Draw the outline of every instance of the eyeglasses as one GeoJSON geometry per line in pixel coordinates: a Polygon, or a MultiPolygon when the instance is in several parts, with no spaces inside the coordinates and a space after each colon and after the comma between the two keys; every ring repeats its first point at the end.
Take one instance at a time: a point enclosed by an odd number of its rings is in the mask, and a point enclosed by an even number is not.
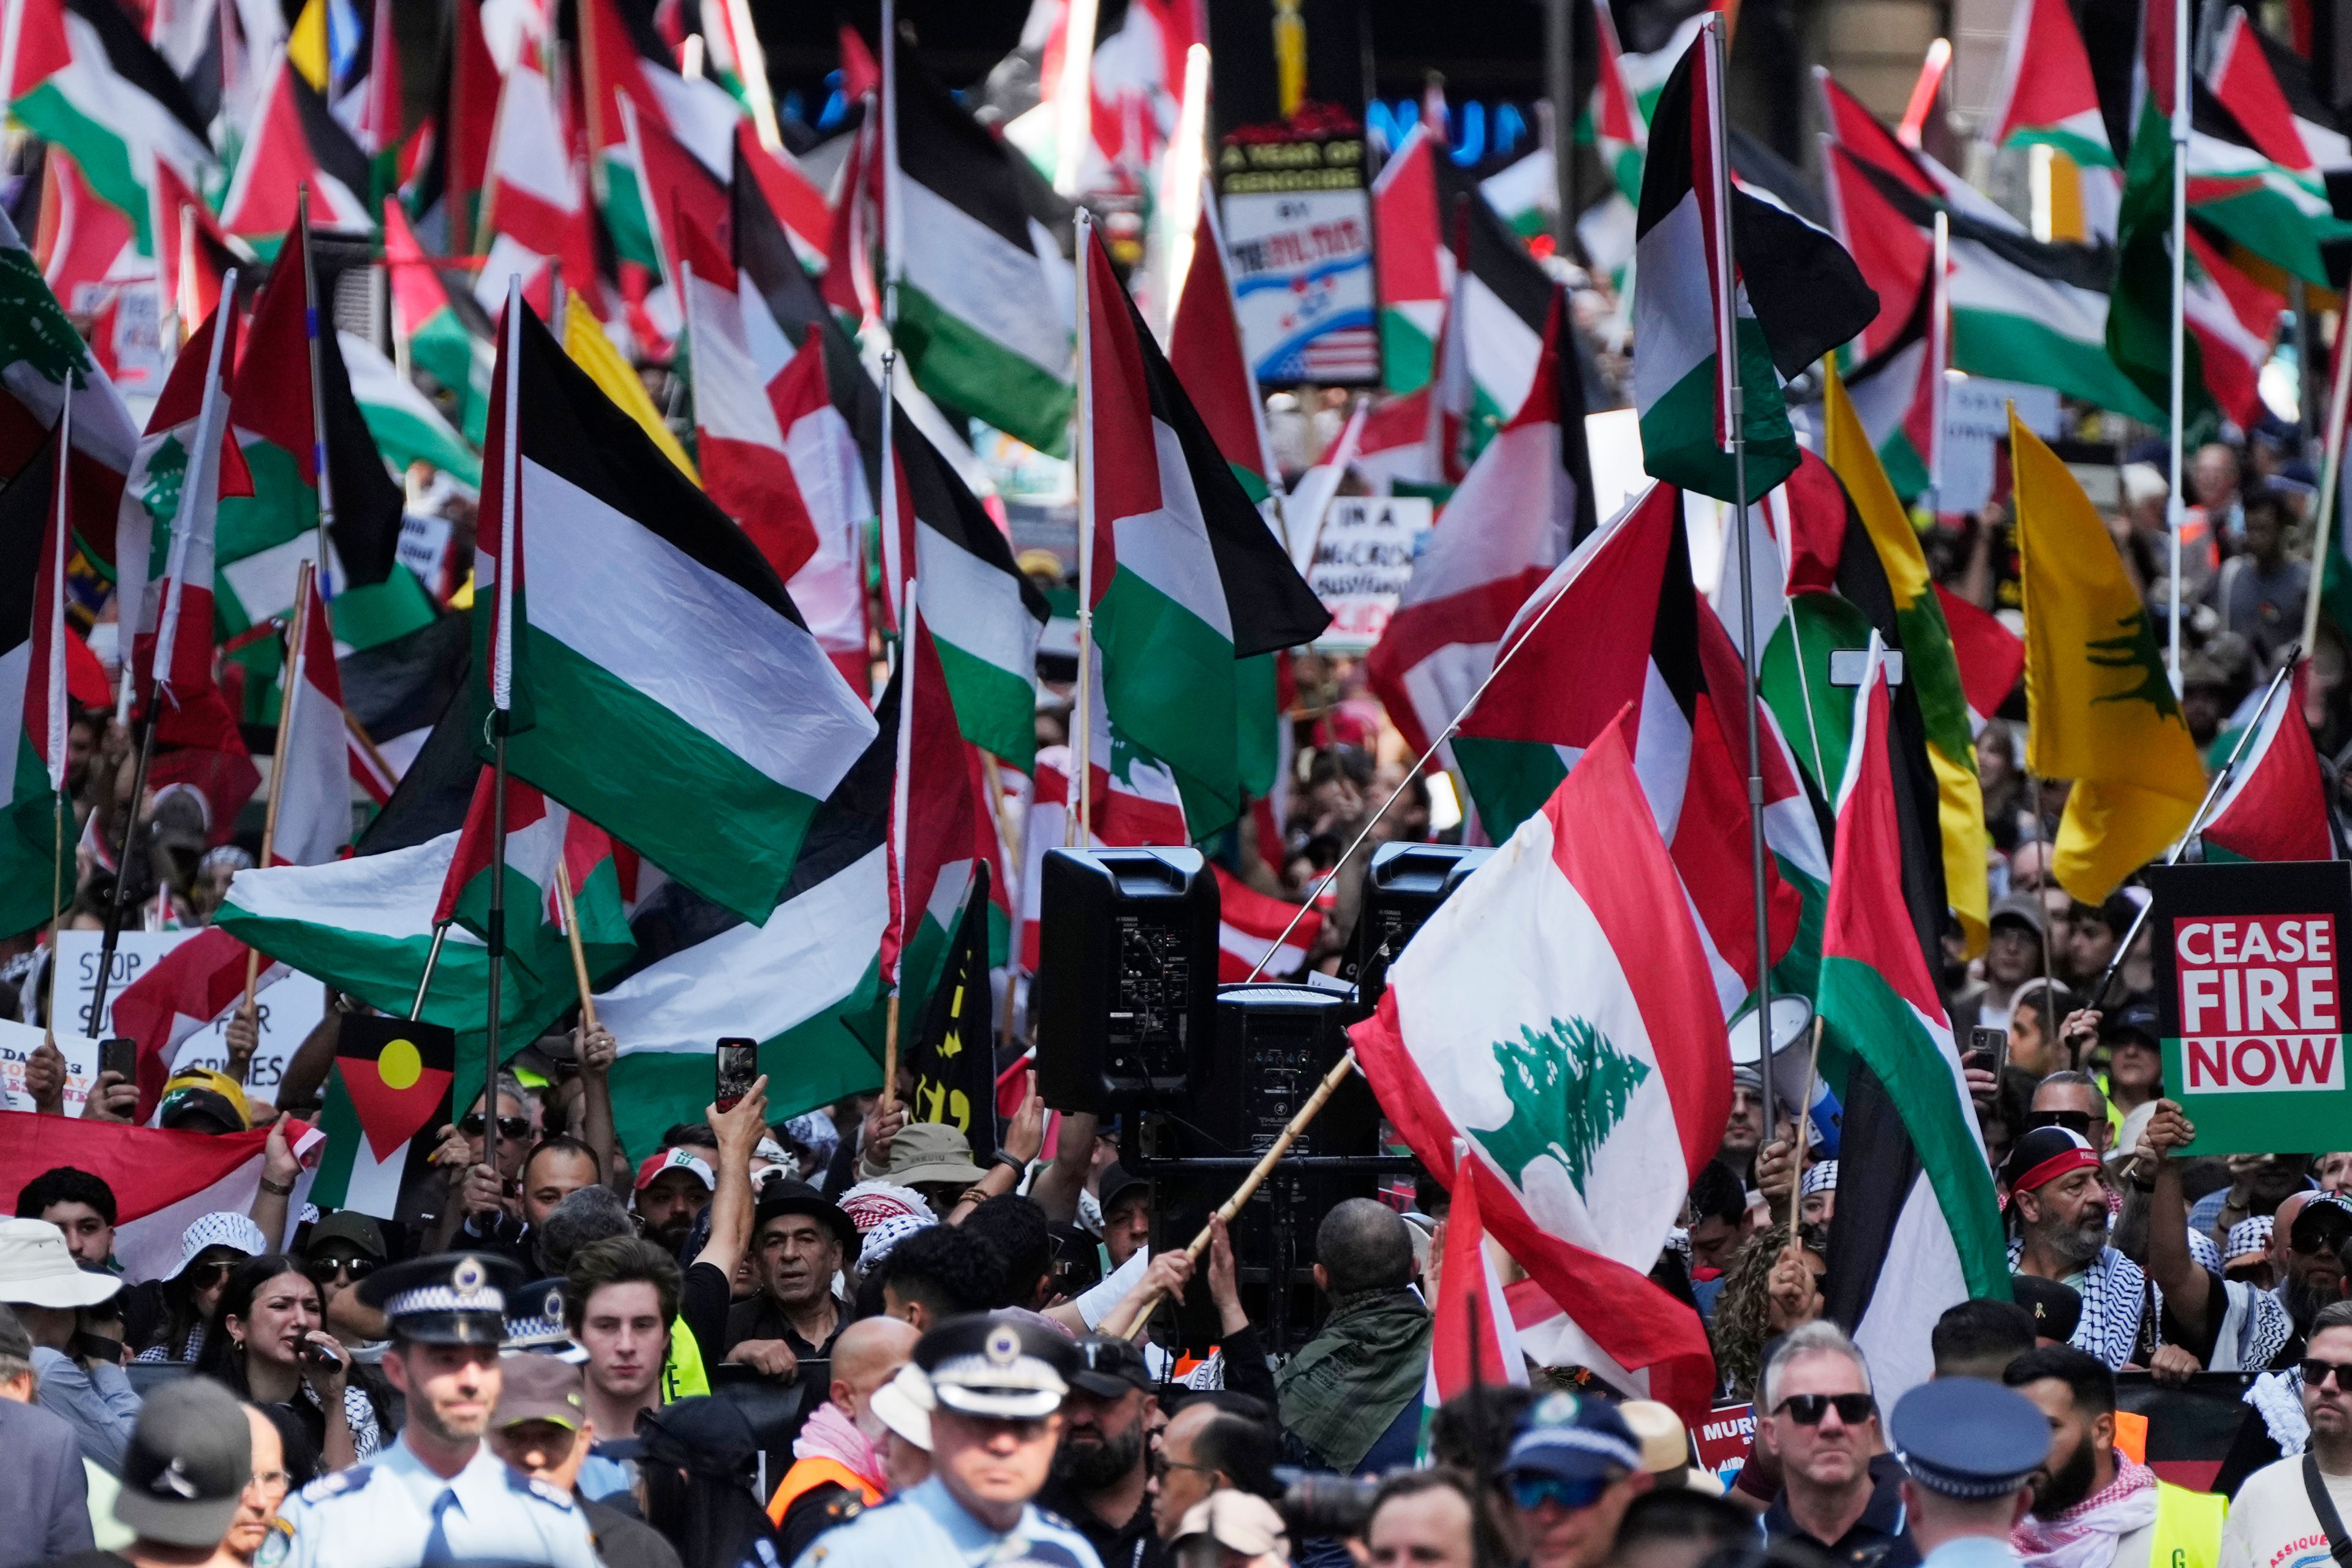
{"type": "Polygon", "coordinates": [[[1786,1414],[1800,1426],[1811,1426],[1819,1425],[1830,1409],[1834,1409],[1843,1423],[1848,1426],[1858,1426],[1873,1417],[1876,1412],[1873,1396],[1865,1393],[1846,1393],[1835,1394],[1799,1394],[1788,1396],[1774,1410],[1774,1415],[1786,1414]]]}
{"type": "Polygon", "coordinates": [[[1191,1470],[1205,1475],[1213,1475],[1218,1473],[1214,1467],[1170,1459],[1162,1451],[1153,1450],[1148,1457],[1147,1465],[1149,1473],[1153,1479],[1163,1480],[1171,1470],[1191,1470]]]}
{"type": "Polygon", "coordinates": [[[340,1273],[355,1284],[373,1272],[377,1265],[375,1260],[362,1257],[326,1256],[310,1258],[306,1262],[303,1272],[315,1283],[323,1286],[331,1282],[340,1273]]]}
{"type": "MultiPolygon", "coordinates": [[[[527,1138],[530,1131],[528,1118],[519,1116],[509,1117],[502,1116],[496,1120],[500,1139],[511,1142],[520,1142],[527,1138]]],[[[485,1117],[479,1111],[470,1113],[459,1122],[460,1131],[467,1138],[478,1138],[485,1135],[485,1117]]]]}
{"type": "Polygon", "coordinates": [[[1605,1476],[1575,1479],[1546,1475],[1514,1475],[1506,1481],[1513,1505],[1523,1512],[1533,1512],[1547,1505],[1571,1511],[1592,1506],[1608,1488],[1609,1480],[1605,1476]]]}
{"type": "Polygon", "coordinates": [[[2339,1391],[2352,1392],[2352,1363],[2338,1363],[2306,1356],[2299,1365],[2305,1386],[2315,1389],[2324,1386],[2331,1373],[2335,1376],[2339,1391]]]}
{"type": "Polygon", "coordinates": [[[257,1489],[265,1493],[275,1493],[282,1497],[290,1488],[291,1477],[289,1472],[280,1469],[252,1474],[246,1489],[249,1490],[257,1489]]]}
{"type": "Polygon", "coordinates": [[[2093,1124],[2092,1115],[2088,1111],[2063,1110],[2030,1110],[2025,1117],[2024,1127],[2027,1131],[2048,1127],[2059,1127],[2087,1138],[2093,1124]]]}

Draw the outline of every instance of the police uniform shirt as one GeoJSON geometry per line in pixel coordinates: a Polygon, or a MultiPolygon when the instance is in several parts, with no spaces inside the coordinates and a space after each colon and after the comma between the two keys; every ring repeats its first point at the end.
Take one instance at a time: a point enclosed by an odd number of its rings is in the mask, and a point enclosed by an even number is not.
{"type": "Polygon", "coordinates": [[[1027,1504],[1013,1531],[1000,1533],[965,1510],[935,1477],[820,1536],[798,1560],[793,1568],[944,1568],[960,1563],[966,1568],[1011,1568],[1034,1563],[1045,1568],[1103,1568],[1085,1536],[1055,1517],[1027,1504]]]}
{"type": "Polygon", "coordinates": [[[598,1560],[584,1516],[568,1494],[507,1467],[485,1444],[455,1479],[444,1479],[415,1456],[404,1437],[371,1463],[330,1474],[306,1487],[280,1510],[288,1533],[272,1533],[258,1560],[261,1568],[424,1568],[477,1561],[526,1562],[555,1568],[598,1568],[598,1560]]]}
{"type": "Polygon", "coordinates": [[[1970,1535],[1954,1538],[1942,1544],[1924,1558],[1921,1568],[2019,1568],[2021,1560],[2006,1538],[1970,1535]]]}

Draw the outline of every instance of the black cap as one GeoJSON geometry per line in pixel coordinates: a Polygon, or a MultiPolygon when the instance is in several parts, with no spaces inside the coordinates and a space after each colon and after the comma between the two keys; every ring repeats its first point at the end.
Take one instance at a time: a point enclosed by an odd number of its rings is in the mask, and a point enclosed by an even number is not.
{"type": "Polygon", "coordinates": [[[1123,1194],[1134,1189],[1149,1189],[1149,1178],[1129,1172],[1120,1163],[1114,1161],[1103,1169],[1097,1184],[1097,1194],[1100,1209],[1107,1215],[1123,1194]]]}
{"type": "Polygon", "coordinates": [[[856,1260],[862,1242],[855,1223],[839,1205],[808,1184],[789,1179],[768,1183],[755,1211],[752,1237],[756,1238],[761,1226],[771,1219],[785,1215],[806,1215],[819,1219],[830,1228],[846,1260],[856,1260]]]}
{"type": "Polygon", "coordinates": [[[521,1295],[524,1280],[520,1268],[507,1258],[488,1253],[446,1253],[415,1259],[375,1271],[358,1286],[361,1301],[385,1312],[394,1338],[423,1343],[500,1345],[504,1342],[508,1297],[521,1295]]]}
{"type": "Polygon", "coordinates": [[[1075,1340],[1073,1343],[1078,1364],[1066,1377],[1072,1387],[1104,1399],[1116,1399],[1131,1390],[1150,1391],[1155,1384],[1141,1350],[1124,1338],[1088,1333],[1075,1340]]]}
{"type": "Polygon", "coordinates": [[[327,1242],[339,1240],[348,1243],[381,1264],[388,1256],[382,1231],[376,1220],[364,1214],[351,1210],[341,1210],[323,1216],[313,1224],[306,1240],[306,1250],[315,1253],[327,1242]]]}
{"type": "Polygon", "coordinates": [[[1956,1376],[1917,1384],[1897,1403],[1889,1424],[1889,1436],[1914,1481],[1927,1489],[1958,1500],[1988,1500],[2021,1489],[2049,1455],[2052,1436],[2043,1412],[2021,1394],[1982,1379],[1956,1376]]]}
{"type": "Polygon", "coordinates": [[[2162,1036],[2158,1007],[2153,1000],[2135,999],[2102,1019],[2101,1036],[2112,1044],[2126,1038],[2137,1039],[2152,1048],[2160,1049],[2162,1036]]]}
{"type": "Polygon", "coordinates": [[[2034,1275],[2018,1274],[2011,1279],[2013,1300],[2031,1313],[2037,1336],[2063,1343],[2070,1341],[2081,1320],[2082,1301],[2079,1293],[2061,1281],[2034,1275]]]}
{"type": "Polygon", "coordinates": [[[121,1462],[121,1488],[114,1505],[115,1519],[144,1539],[167,1545],[195,1548],[217,1547],[233,1521],[251,1475],[251,1432],[236,1397],[211,1379],[192,1377],[166,1384],[145,1397],[121,1462]]]}
{"type": "Polygon", "coordinates": [[[1057,1410],[1078,1365],[1070,1337],[1044,1319],[1023,1313],[998,1311],[953,1317],[927,1331],[915,1346],[911,1361],[929,1378],[938,1405],[948,1410],[997,1421],[1035,1419],[1057,1410]]]}

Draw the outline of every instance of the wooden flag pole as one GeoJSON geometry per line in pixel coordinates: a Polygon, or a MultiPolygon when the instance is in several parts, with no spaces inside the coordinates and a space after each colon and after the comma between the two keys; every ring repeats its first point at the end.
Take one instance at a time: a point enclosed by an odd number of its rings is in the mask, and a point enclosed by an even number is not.
{"type": "Polygon", "coordinates": [[[384,777],[397,781],[401,773],[382,752],[357,718],[345,710],[344,720],[347,731],[352,740],[357,743],[373,766],[384,777]]]}
{"type": "Polygon", "coordinates": [[[1065,847],[1085,847],[1092,829],[1090,773],[1094,674],[1091,610],[1095,522],[1094,485],[1089,273],[1094,240],[1091,215],[1082,206],[1077,214],[1077,259],[1075,321],[1078,385],[1074,409],[1076,429],[1073,452],[1079,525],[1078,529],[1077,685],[1074,732],[1069,748],[1074,765],[1068,795],[1075,796],[1075,813],[1066,812],[1065,847]]]}
{"type": "MultiPolygon", "coordinates": [[[[259,865],[266,869],[272,862],[275,837],[285,782],[284,771],[290,724],[301,679],[304,637],[307,626],[310,595],[315,590],[311,562],[305,560],[299,568],[298,585],[288,637],[269,798],[267,803],[259,865]]],[[[246,980],[237,1016],[247,1019],[255,1016],[254,999],[261,957],[258,949],[248,948],[246,980]]],[[[242,1063],[237,1076],[242,1079],[242,1063]]]]}
{"type": "MultiPolygon", "coordinates": [[[[1214,1218],[1230,1226],[1279,1162],[1358,1065],[1352,1047],[1339,1058],[1255,1166],[1246,1174],[1233,1194],[1214,1211],[1214,1218]]],[[[1156,1292],[1139,1300],[1132,1320],[1114,1325],[1108,1320],[1098,1331],[1108,1337],[1133,1338],[1146,1324],[1160,1298],[1156,1292]]],[[[1205,1224],[1186,1249],[1187,1256],[1196,1261],[1213,1239],[1213,1226],[1205,1224]]]]}
{"type": "MultiPolygon", "coordinates": [[[[1794,1128],[1794,1168],[1792,1172],[1790,1200],[1790,1234],[1785,1254],[1802,1251],[1799,1236],[1799,1206],[1801,1201],[1801,1184],[1810,1146],[1807,1130],[1810,1125],[1811,1102],[1818,1079],[1818,1067],[1825,1021],[1817,1011],[1813,1019],[1806,1074],[1803,1082],[1803,1097],[1794,1128]]],[[[1769,1031],[1761,1035],[1766,1051],[1769,1051],[1769,1031]]]]}
{"type": "Polygon", "coordinates": [[[598,1027],[591,984],[567,862],[560,851],[555,861],[555,881],[580,1001],[583,1031],[593,1031],[598,1027]]]}

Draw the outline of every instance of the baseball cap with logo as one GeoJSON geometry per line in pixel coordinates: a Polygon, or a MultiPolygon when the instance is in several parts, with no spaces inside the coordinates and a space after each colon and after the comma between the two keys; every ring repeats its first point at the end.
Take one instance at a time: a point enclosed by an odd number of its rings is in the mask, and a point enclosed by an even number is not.
{"type": "Polygon", "coordinates": [[[157,1126],[187,1129],[196,1117],[208,1117],[219,1123],[222,1131],[243,1131],[250,1126],[249,1110],[241,1086],[226,1075],[210,1069],[194,1068],[174,1074],[165,1085],[158,1103],[157,1126]]]}
{"type": "Polygon", "coordinates": [[[205,1378],[186,1378],[165,1384],[146,1396],[121,1462],[121,1488],[114,1505],[115,1518],[143,1540],[192,1549],[217,1546],[232,1523],[251,1475],[251,1432],[235,1397],[223,1385],[205,1378]]]}
{"type": "Polygon", "coordinates": [[[583,1373],[578,1366],[557,1357],[508,1352],[500,1356],[501,1391],[492,1419],[492,1426],[502,1429],[530,1421],[550,1421],[576,1433],[585,1420],[583,1373]]]}
{"type": "Polygon", "coordinates": [[[677,1170],[689,1172],[698,1179],[707,1190],[715,1190],[715,1177],[709,1164],[685,1146],[668,1148],[647,1157],[639,1166],[634,1185],[636,1191],[643,1192],[655,1180],[667,1172],[677,1170]]]}

